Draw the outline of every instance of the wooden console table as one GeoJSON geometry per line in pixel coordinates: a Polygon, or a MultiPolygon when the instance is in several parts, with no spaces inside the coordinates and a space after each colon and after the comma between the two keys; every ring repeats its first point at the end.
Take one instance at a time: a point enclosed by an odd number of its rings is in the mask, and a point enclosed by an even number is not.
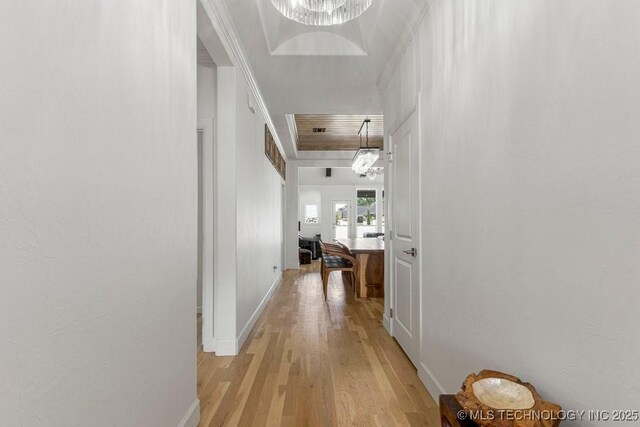
{"type": "Polygon", "coordinates": [[[384,297],[384,241],[377,238],[341,238],[336,240],[341,244],[347,247],[355,256],[359,264],[358,277],[356,278],[355,291],[357,297],[384,297]]]}
{"type": "Polygon", "coordinates": [[[455,395],[440,395],[439,402],[441,422],[441,427],[477,427],[477,424],[465,418],[460,419],[458,415],[462,409],[455,397],[455,395]]]}
{"type": "MultiPolygon", "coordinates": [[[[440,395],[439,399],[439,403],[441,422],[441,427],[477,427],[480,425],[468,419],[466,414],[462,407],[457,400],[455,395],[451,394],[449,395],[440,395]]],[[[559,427],[560,423],[560,419],[552,423],[554,427],[559,427]]],[[[518,425],[514,423],[513,425],[518,425]]]]}

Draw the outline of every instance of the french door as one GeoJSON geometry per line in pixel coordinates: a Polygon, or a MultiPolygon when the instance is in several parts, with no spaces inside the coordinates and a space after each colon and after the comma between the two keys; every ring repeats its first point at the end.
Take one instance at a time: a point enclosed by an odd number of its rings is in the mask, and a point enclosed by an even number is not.
{"type": "Polygon", "coordinates": [[[349,232],[351,209],[351,202],[347,200],[332,201],[332,239],[341,238],[349,238],[349,232]]]}

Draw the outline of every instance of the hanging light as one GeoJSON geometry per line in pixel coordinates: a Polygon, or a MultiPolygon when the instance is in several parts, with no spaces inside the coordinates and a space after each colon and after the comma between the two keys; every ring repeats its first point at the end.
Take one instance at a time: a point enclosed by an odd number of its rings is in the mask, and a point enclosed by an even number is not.
{"type": "Polygon", "coordinates": [[[365,173],[368,178],[373,181],[378,175],[382,175],[384,172],[384,168],[380,167],[372,167],[368,169],[366,173],[365,173]]]}
{"type": "Polygon", "coordinates": [[[358,133],[360,137],[360,147],[356,153],[352,161],[352,170],[358,174],[365,174],[373,165],[378,159],[380,154],[380,150],[376,148],[369,148],[369,123],[372,121],[368,118],[364,120],[359,132],[358,133]],[[366,148],[362,148],[362,131],[363,127],[366,127],[366,148]]]}
{"type": "Polygon", "coordinates": [[[371,4],[373,0],[270,0],[274,7],[283,15],[289,19],[306,25],[315,26],[329,26],[341,24],[355,19],[367,10],[371,4]]]}

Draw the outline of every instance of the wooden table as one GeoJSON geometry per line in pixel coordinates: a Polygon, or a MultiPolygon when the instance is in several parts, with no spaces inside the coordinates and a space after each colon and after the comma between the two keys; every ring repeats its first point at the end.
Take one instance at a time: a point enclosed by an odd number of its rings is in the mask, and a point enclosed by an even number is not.
{"type": "Polygon", "coordinates": [[[357,297],[384,297],[384,240],[376,238],[341,238],[336,240],[340,243],[348,248],[355,256],[359,264],[358,274],[356,278],[355,291],[357,297]]]}

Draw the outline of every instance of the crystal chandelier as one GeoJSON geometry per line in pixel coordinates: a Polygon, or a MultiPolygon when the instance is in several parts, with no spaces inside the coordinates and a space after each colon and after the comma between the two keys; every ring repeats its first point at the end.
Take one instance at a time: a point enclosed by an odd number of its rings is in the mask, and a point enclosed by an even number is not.
{"type": "Polygon", "coordinates": [[[384,168],[380,167],[370,167],[365,174],[369,179],[373,181],[378,175],[382,175],[384,172],[384,168]]]}
{"type": "Polygon", "coordinates": [[[366,174],[367,172],[379,158],[379,149],[375,148],[369,148],[369,123],[372,121],[368,118],[364,120],[359,132],[358,133],[360,137],[360,147],[356,153],[352,161],[352,170],[358,174],[366,174]],[[366,148],[362,148],[362,130],[366,125],[366,148]]]}
{"type": "Polygon", "coordinates": [[[367,10],[371,4],[373,0],[271,0],[274,7],[286,17],[292,20],[306,25],[317,26],[328,26],[341,24],[355,19],[367,10]]]}

